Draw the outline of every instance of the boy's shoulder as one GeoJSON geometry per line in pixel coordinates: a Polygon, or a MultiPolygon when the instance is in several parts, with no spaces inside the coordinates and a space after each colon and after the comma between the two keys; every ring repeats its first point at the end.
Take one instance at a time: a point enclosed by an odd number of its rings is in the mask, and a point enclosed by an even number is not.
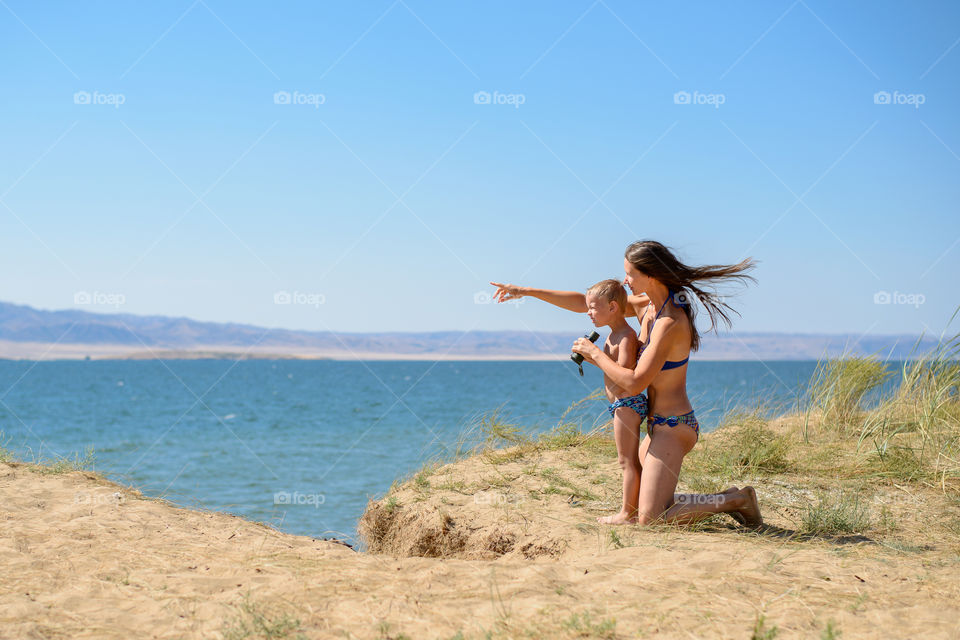
{"type": "Polygon", "coordinates": [[[611,343],[618,344],[625,339],[631,342],[638,342],[638,337],[633,328],[628,325],[618,330],[612,330],[609,339],[611,343]]]}

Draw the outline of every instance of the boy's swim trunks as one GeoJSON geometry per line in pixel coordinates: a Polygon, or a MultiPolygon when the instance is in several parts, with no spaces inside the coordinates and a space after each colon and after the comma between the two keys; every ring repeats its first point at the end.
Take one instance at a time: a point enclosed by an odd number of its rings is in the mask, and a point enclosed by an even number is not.
{"type": "Polygon", "coordinates": [[[637,395],[618,399],[609,405],[608,410],[613,417],[617,408],[622,407],[628,407],[634,411],[643,418],[646,418],[648,410],[647,405],[647,397],[642,393],[637,395]]]}

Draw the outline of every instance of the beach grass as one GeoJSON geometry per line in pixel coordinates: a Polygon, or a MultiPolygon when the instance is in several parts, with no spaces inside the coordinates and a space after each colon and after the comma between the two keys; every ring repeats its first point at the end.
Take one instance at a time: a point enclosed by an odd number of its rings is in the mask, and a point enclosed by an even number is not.
{"type": "MultiPolygon", "coordinates": [[[[880,540],[891,549],[906,549],[912,544],[904,540],[926,524],[889,504],[892,494],[916,489],[931,490],[956,509],[945,511],[929,530],[960,531],[960,335],[942,340],[935,349],[896,367],[876,356],[823,359],[817,366],[797,405],[782,413],[765,404],[730,409],[685,458],[677,492],[717,493],[731,486],[759,485],[761,504],[776,509],[789,519],[790,528],[780,527],[780,535],[799,542],[823,540],[880,540]]],[[[620,503],[620,480],[610,420],[585,427],[569,416],[600,391],[571,405],[552,428],[536,433],[523,431],[505,415],[502,406],[473,422],[459,437],[456,456],[432,459],[421,469],[391,487],[382,502],[385,516],[408,530],[403,535],[416,539],[416,517],[399,506],[411,485],[417,492],[417,501],[429,505],[433,491],[470,497],[493,491],[509,502],[516,498],[540,505],[557,500],[593,512],[615,513],[620,503]],[[478,463],[460,474],[463,463],[478,463]],[[439,476],[428,485],[425,476],[439,476]]],[[[621,531],[597,541],[603,548],[618,548],[632,544],[630,535],[621,531]]],[[[726,521],[716,515],[686,529],[714,531],[726,521]]],[[[440,549],[470,550],[470,543],[460,539],[453,547],[431,546],[438,554],[440,549]]],[[[389,524],[374,525],[381,541],[392,536],[389,524]]],[[[361,521],[361,537],[373,518],[369,507],[361,521]]],[[[448,507],[458,503],[446,494],[440,502],[448,507]]],[[[650,529],[668,531],[675,527],[654,525],[650,529]]],[[[494,550],[515,548],[498,543],[494,550]]]]}
{"type": "Polygon", "coordinates": [[[858,422],[864,413],[864,401],[870,392],[879,387],[893,375],[889,367],[876,356],[846,356],[838,358],[824,359],[819,362],[807,388],[806,406],[808,413],[818,412],[821,425],[831,427],[841,431],[858,422]]]}
{"type": "Polygon", "coordinates": [[[768,627],[766,618],[763,614],[759,614],[756,618],[751,636],[751,640],[774,640],[777,636],[779,632],[778,627],[775,625],[768,627]]]}
{"type": "Polygon", "coordinates": [[[788,457],[791,447],[790,439],[771,429],[761,409],[745,410],[733,410],[722,418],[720,425],[714,431],[715,437],[706,438],[693,449],[685,461],[683,470],[698,491],[711,492],[722,489],[722,484],[759,474],[774,474],[786,472],[792,467],[788,457]]]}
{"type": "Polygon", "coordinates": [[[252,600],[248,592],[236,607],[237,610],[233,618],[225,622],[221,631],[223,640],[278,640],[283,639],[306,640],[306,636],[301,631],[301,622],[286,612],[276,612],[268,610],[265,606],[252,600]]]}
{"type": "MultiPolygon", "coordinates": [[[[84,471],[99,476],[94,469],[96,461],[95,450],[92,445],[87,446],[82,453],[76,452],[64,456],[58,455],[51,457],[44,457],[34,454],[30,460],[26,460],[16,455],[0,444],[0,462],[18,464],[33,472],[45,475],[63,474],[75,471],[84,471]]],[[[0,442],[3,442],[4,434],[0,430],[0,442]]]]}
{"type": "Polygon", "coordinates": [[[31,468],[39,473],[52,474],[68,473],[74,471],[94,471],[95,460],[94,449],[92,445],[85,448],[83,454],[75,453],[71,456],[57,456],[52,459],[44,459],[38,460],[31,464],[31,468]]]}
{"type": "MultiPolygon", "coordinates": [[[[14,455],[2,444],[0,444],[0,462],[7,462],[14,461],[15,459],[14,455]]],[[[3,442],[4,438],[4,433],[0,430],[0,442],[3,442]]]]}
{"type": "Polygon", "coordinates": [[[817,501],[808,505],[803,515],[801,529],[802,533],[827,534],[859,533],[867,530],[871,524],[871,518],[869,506],[862,500],[858,494],[852,494],[841,489],[835,492],[820,492],[817,496],[817,501]]]}
{"type": "Polygon", "coordinates": [[[869,470],[871,475],[905,481],[915,481],[939,484],[944,490],[960,482],[960,387],[960,339],[941,341],[932,353],[905,363],[900,372],[900,383],[895,392],[882,400],[876,409],[865,416],[859,427],[858,443],[872,453],[869,470]]]}

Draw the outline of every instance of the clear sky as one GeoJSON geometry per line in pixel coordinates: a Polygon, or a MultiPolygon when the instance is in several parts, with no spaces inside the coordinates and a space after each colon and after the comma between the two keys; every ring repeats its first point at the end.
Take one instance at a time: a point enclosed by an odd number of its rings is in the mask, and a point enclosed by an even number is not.
{"type": "Polygon", "coordinates": [[[622,278],[623,249],[637,238],[659,239],[690,263],[731,263],[751,255],[759,261],[758,282],[735,300],[741,331],[892,333],[940,332],[960,301],[960,126],[960,6],[955,2],[828,2],[821,0],[746,2],[425,2],[420,0],[252,3],[208,0],[137,3],[0,1],[0,52],[3,62],[0,183],[0,300],[46,308],[171,315],[302,329],[356,331],[499,329],[587,330],[587,320],[532,300],[516,306],[484,304],[491,280],[578,291],[605,277],[622,278]]]}

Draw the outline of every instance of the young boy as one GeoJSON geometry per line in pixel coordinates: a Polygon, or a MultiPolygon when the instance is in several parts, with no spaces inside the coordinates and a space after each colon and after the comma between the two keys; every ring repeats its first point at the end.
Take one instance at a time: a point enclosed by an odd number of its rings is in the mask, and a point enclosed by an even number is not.
{"type": "MultiPolygon", "coordinates": [[[[643,309],[648,301],[645,295],[628,297],[622,284],[618,280],[609,279],[600,282],[589,288],[585,295],[574,291],[556,291],[491,282],[497,289],[493,297],[498,303],[525,297],[534,297],[564,309],[580,313],[586,311],[596,327],[610,326],[611,332],[604,345],[604,352],[622,366],[632,369],[636,366],[638,347],[638,336],[625,320],[625,315],[635,316],[636,309],[643,309]]],[[[643,393],[631,396],[605,376],[604,382],[606,395],[611,404],[608,409],[613,417],[615,441],[618,453],[618,460],[623,471],[623,501],[621,511],[615,515],[598,518],[598,522],[605,524],[637,523],[641,466],[639,458],[639,427],[647,415],[647,399],[643,393]]]]}
{"type": "MultiPolygon", "coordinates": [[[[604,382],[606,396],[611,404],[608,408],[612,416],[619,463],[623,473],[623,498],[621,511],[615,515],[597,518],[599,523],[606,524],[636,523],[637,519],[641,466],[638,458],[640,425],[647,416],[647,400],[643,393],[631,396],[605,375],[604,382]]],[[[638,348],[638,336],[625,319],[625,311],[627,307],[627,294],[620,281],[609,279],[595,284],[586,291],[587,314],[596,327],[609,327],[611,331],[603,347],[604,353],[620,365],[632,369],[636,364],[638,348]]]]}

